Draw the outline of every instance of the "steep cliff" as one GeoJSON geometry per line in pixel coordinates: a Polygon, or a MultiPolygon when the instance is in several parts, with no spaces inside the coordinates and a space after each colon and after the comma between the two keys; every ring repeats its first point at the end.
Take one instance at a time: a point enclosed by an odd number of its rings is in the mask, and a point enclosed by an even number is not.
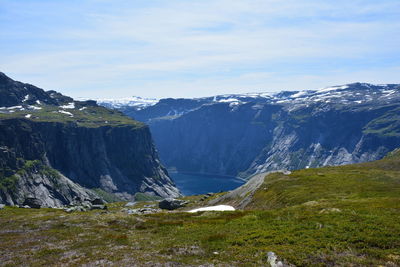
{"type": "Polygon", "coordinates": [[[362,162],[380,159],[387,153],[400,145],[400,85],[376,85],[356,83],[343,86],[338,86],[311,91],[289,91],[273,94],[258,94],[226,95],[197,99],[181,100],[161,100],[156,104],[139,109],[132,107],[120,107],[122,111],[149,124],[162,160],[169,167],[176,167],[179,171],[203,172],[246,177],[252,174],[275,170],[289,169],[290,170],[330,165],[338,165],[362,162]]]}
{"type": "Polygon", "coordinates": [[[179,192],[170,179],[167,172],[160,164],[149,129],[146,125],[132,120],[118,112],[97,106],[94,101],[78,102],[53,91],[47,92],[33,86],[13,81],[2,74],[0,93],[5,98],[9,98],[8,102],[3,99],[3,107],[0,107],[0,173],[0,201],[9,204],[21,204],[27,196],[40,199],[45,206],[58,206],[71,203],[75,199],[90,199],[96,197],[95,193],[87,189],[99,189],[117,196],[122,199],[132,199],[139,192],[161,197],[179,196],[179,192]]]}

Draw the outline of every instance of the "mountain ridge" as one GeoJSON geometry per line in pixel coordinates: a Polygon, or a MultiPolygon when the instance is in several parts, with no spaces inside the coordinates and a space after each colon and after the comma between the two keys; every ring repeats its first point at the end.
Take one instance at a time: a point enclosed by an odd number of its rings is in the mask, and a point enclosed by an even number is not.
{"type": "Polygon", "coordinates": [[[285,169],[289,170],[329,165],[338,165],[368,161],[379,159],[400,144],[400,120],[399,115],[400,105],[400,85],[396,84],[376,85],[363,83],[352,84],[329,87],[317,90],[297,91],[285,91],[273,94],[261,93],[251,94],[229,94],[204,98],[188,99],[162,99],[150,106],[138,108],[127,106],[119,106],[118,110],[133,118],[149,124],[162,160],[167,167],[174,167],[181,171],[204,172],[245,177],[257,173],[274,170],[285,169]]]}

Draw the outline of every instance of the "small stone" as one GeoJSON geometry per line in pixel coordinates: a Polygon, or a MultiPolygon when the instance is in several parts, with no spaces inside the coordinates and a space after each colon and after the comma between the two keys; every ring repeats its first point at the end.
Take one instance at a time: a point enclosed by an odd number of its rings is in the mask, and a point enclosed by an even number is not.
{"type": "Polygon", "coordinates": [[[319,212],[320,214],[327,213],[337,213],[341,212],[341,210],[337,208],[325,208],[327,209],[323,209],[319,212]]]}
{"type": "Polygon", "coordinates": [[[92,205],[93,206],[91,202],[87,201],[85,201],[79,204],[81,205],[78,206],[81,206],[85,208],[86,209],[92,209],[92,205]]]}
{"type": "Polygon", "coordinates": [[[288,265],[283,264],[283,262],[282,261],[278,261],[278,259],[277,255],[273,252],[272,253],[271,251],[267,253],[268,258],[267,261],[269,264],[269,266],[274,267],[283,267],[288,265]]]}
{"type": "Polygon", "coordinates": [[[127,213],[130,215],[140,215],[156,213],[160,212],[162,210],[150,208],[140,208],[138,209],[131,209],[127,210],[127,213]]]}
{"type": "Polygon", "coordinates": [[[64,209],[65,212],[70,213],[76,210],[75,209],[74,207],[71,207],[69,208],[64,209]]]}
{"type": "Polygon", "coordinates": [[[125,204],[125,207],[131,207],[135,205],[137,203],[135,202],[129,202],[125,204]]]}

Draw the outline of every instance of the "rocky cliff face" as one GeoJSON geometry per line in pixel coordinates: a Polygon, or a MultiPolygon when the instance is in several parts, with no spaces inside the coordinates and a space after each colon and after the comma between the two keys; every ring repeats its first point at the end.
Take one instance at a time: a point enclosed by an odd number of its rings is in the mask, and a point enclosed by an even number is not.
{"type": "Polygon", "coordinates": [[[217,174],[247,176],[252,174],[275,170],[309,168],[330,165],[338,165],[376,160],[381,158],[388,152],[400,146],[400,85],[376,85],[356,83],[350,85],[331,87],[313,91],[291,91],[274,94],[261,94],[227,95],[182,101],[178,99],[168,101],[169,109],[166,100],[139,110],[125,106],[121,110],[149,124],[162,160],[169,167],[175,167],[181,171],[217,173],[217,174]]]}
{"type": "Polygon", "coordinates": [[[3,101],[3,105],[7,104],[14,106],[0,108],[0,201],[9,204],[21,204],[26,197],[40,198],[45,206],[57,206],[69,204],[76,199],[91,199],[97,195],[89,189],[96,188],[115,195],[122,199],[132,199],[137,192],[163,197],[178,197],[179,192],[160,163],[147,126],[129,119],[117,112],[100,107],[92,102],[76,102],[55,92],[42,92],[41,100],[36,99],[36,92],[42,90],[37,88],[31,92],[26,84],[7,81],[0,91],[4,95],[12,95],[10,102],[3,101]],[[6,84],[14,84],[24,92],[16,97],[12,94],[14,87],[10,89],[6,84]],[[33,103],[26,103],[27,99],[33,99],[33,103]],[[52,104],[43,104],[46,101],[52,104]]]}

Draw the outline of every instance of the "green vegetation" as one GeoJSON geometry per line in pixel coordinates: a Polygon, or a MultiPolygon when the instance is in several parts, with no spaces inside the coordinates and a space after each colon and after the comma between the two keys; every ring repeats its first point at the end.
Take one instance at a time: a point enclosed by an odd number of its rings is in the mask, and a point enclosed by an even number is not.
{"type": "Polygon", "coordinates": [[[154,196],[144,193],[137,192],[139,193],[136,193],[134,197],[135,199],[135,201],[152,201],[161,199],[160,197],[154,196]]]}
{"type": "MultiPolygon", "coordinates": [[[[263,184],[255,193],[252,201],[245,211],[188,213],[178,212],[166,212],[150,215],[128,215],[123,210],[123,203],[111,203],[108,212],[98,211],[67,213],[55,209],[27,210],[8,207],[0,212],[0,252],[0,261],[4,266],[25,265],[71,265],[94,264],[99,261],[106,265],[120,265],[183,264],[194,265],[207,264],[237,266],[266,266],[266,252],[273,251],[286,262],[299,266],[396,266],[400,264],[400,150],[379,161],[361,164],[296,171],[289,175],[277,173],[267,176],[263,184]]],[[[184,198],[191,201],[190,207],[201,205],[201,195],[184,198]]]]}
{"type": "Polygon", "coordinates": [[[58,180],[60,176],[59,172],[52,168],[44,164],[39,160],[31,160],[23,161],[23,166],[16,170],[8,170],[14,174],[8,176],[2,176],[0,173],[0,191],[12,191],[16,189],[17,183],[21,176],[26,175],[32,173],[40,173],[53,180],[55,186],[58,186],[58,180]]]}
{"type": "Polygon", "coordinates": [[[0,113],[0,120],[2,119],[23,118],[38,122],[53,122],[76,123],[80,126],[89,127],[112,126],[124,126],[128,125],[136,127],[142,127],[145,125],[124,115],[118,111],[99,106],[84,106],[80,107],[79,105],[73,109],[63,109],[54,105],[40,105],[41,109],[31,110],[16,111],[12,113],[0,113]],[[31,118],[25,118],[29,113],[31,118]],[[68,112],[63,114],[59,111],[68,112]]]}
{"type": "Polygon", "coordinates": [[[19,178],[17,176],[13,175],[12,176],[4,177],[0,177],[0,191],[4,191],[11,190],[15,189],[15,187],[19,178]]]}
{"type": "Polygon", "coordinates": [[[114,202],[123,201],[114,194],[110,193],[109,193],[105,191],[100,188],[95,188],[91,190],[93,191],[99,196],[105,200],[106,202],[110,203],[114,202]]]}
{"type": "Polygon", "coordinates": [[[367,125],[366,126],[363,132],[366,133],[372,134],[376,134],[382,136],[395,137],[399,137],[400,135],[400,108],[398,108],[385,113],[384,115],[373,120],[367,125]]]}

